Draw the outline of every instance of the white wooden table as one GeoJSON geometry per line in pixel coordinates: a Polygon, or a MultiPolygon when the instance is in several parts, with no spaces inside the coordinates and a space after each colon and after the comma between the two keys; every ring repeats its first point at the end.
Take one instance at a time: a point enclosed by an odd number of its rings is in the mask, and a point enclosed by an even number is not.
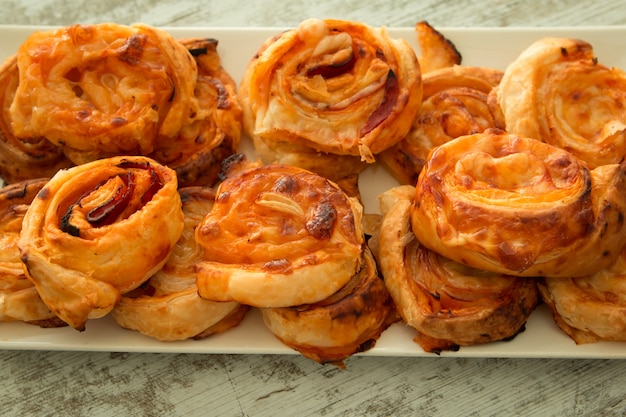
{"type": "MultiPolygon", "coordinates": [[[[598,359],[480,359],[435,357],[419,358],[355,356],[349,359],[346,370],[320,365],[297,355],[194,354],[18,351],[0,351],[0,414],[14,416],[44,415],[55,416],[112,416],[217,415],[240,416],[314,415],[341,416],[439,415],[444,416],[520,415],[559,416],[563,415],[626,416],[626,361],[598,359]]],[[[461,2],[435,0],[409,1],[369,0],[347,0],[341,3],[319,1],[301,2],[223,0],[143,0],[81,1],[43,0],[7,1],[0,1],[0,24],[61,25],[110,21],[127,24],[140,21],[157,26],[283,27],[296,25],[307,17],[332,17],[363,21],[373,25],[412,27],[419,20],[427,20],[434,26],[462,27],[483,26],[598,26],[626,24],[626,9],[621,0],[613,0],[594,3],[574,0],[537,2],[502,2],[476,1],[466,5],[461,2]]]]}

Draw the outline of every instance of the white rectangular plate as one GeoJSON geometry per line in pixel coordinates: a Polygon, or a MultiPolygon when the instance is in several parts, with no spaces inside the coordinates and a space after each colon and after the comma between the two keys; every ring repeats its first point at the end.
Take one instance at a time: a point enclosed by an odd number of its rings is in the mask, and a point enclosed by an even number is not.
{"type": "MultiPolygon", "coordinates": [[[[283,345],[264,327],[259,312],[252,310],[238,328],[199,341],[159,342],[135,332],[119,328],[110,317],[89,321],[83,333],[70,328],[45,329],[21,323],[0,323],[0,349],[145,352],[263,354],[298,354],[283,345]]],[[[502,69],[533,41],[544,36],[576,37],[592,43],[600,63],[626,69],[626,27],[583,28],[437,28],[456,44],[463,57],[463,64],[484,66],[502,69]]],[[[605,342],[578,346],[557,328],[548,310],[542,305],[531,316],[524,331],[511,341],[464,347],[456,352],[444,352],[441,356],[460,357],[474,357],[595,358],[626,359],[626,342],[605,342]]],[[[280,32],[280,28],[165,28],[176,37],[197,36],[215,38],[219,41],[218,49],[225,67],[238,82],[248,62],[264,40],[280,32]]],[[[374,348],[362,354],[373,356],[432,356],[413,342],[414,331],[399,322],[384,332],[374,348]]],[[[382,168],[373,168],[364,173],[361,184],[365,207],[368,212],[378,212],[377,195],[395,183],[382,168]]],[[[41,28],[16,26],[0,26],[0,59],[14,53],[29,33],[41,28]]],[[[417,49],[416,35],[413,28],[388,28],[391,36],[405,38],[417,49]]]]}

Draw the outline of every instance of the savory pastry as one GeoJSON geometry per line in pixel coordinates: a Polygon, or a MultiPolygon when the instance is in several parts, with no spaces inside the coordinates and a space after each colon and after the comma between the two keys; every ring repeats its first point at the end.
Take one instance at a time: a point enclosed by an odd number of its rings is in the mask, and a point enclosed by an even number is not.
{"type": "Polygon", "coordinates": [[[622,161],[626,155],[626,74],[623,70],[602,65],[594,54],[591,44],[581,40],[565,38],[542,38],[533,43],[525,50],[507,67],[497,91],[498,102],[502,109],[508,132],[541,140],[570,152],[587,163],[590,168],[622,161]]]}
{"type": "Polygon", "coordinates": [[[222,66],[220,56],[217,50],[218,41],[213,39],[195,38],[177,40],[187,48],[196,61],[198,73],[194,91],[194,112],[189,124],[182,127],[178,133],[171,138],[165,138],[158,141],[156,149],[150,156],[159,162],[172,168],[176,171],[180,186],[203,185],[213,186],[217,181],[223,160],[235,153],[240,141],[242,126],[242,112],[237,96],[236,84],[229,74],[222,66]]]}
{"type": "Polygon", "coordinates": [[[423,75],[423,103],[408,135],[395,145],[382,153],[380,159],[392,176],[402,184],[415,185],[419,174],[425,163],[432,148],[460,136],[483,132],[487,128],[505,128],[504,119],[491,92],[498,84],[502,76],[502,71],[485,67],[455,65],[431,71],[423,75]]]}
{"type": "Polygon", "coordinates": [[[537,305],[538,295],[535,279],[516,277],[474,269],[448,259],[424,247],[415,237],[411,223],[411,211],[416,189],[408,184],[390,189],[380,196],[382,220],[376,242],[379,265],[387,287],[403,320],[418,331],[415,341],[427,352],[437,352],[454,349],[464,345],[473,345],[511,338],[523,329],[528,318],[537,305]]]}
{"type": "Polygon", "coordinates": [[[137,331],[161,341],[172,341],[192,338],[197,339],[203,338],[215,333],[224,331],[239,324],[246,314],[248,307],[235,302],[215,302],[199,298],[196,283],[195,265],[202,257],[202,249],[195,241],[194,235],[196,226],[200,223],[213,204],[215,195],[213,189],[202,187],[186,187],[179,190],[184,216],[184,227],[182,235],[174,247],[171,255],[165,265],[144,284],[135,290],[122,296],[119,302],[110,314],[120,326],[137,331]]]}
{"type": "Polygon", "coordinates": [[[60,169],[69,167],[74,164],[66,158],[60,147],[53,144],[41,137],[27,137],[19,139],[13,134],[9,111],[18,83],[17,55],[11,55],[0,67],[0,179],[7,183],[12,183],[30,179],[49,178],[60,169]]]}
{"type": "Polygon", "coordinates": [[[585,276],[610,266],[616,259],[626,244],[626,167],[617,164],[605,165],[590,171],[584,163],[565,151],[540,141],[510,134],[499,130],[489,129],[482,133],[460,137],[434,149],[419,177],[411,215],[413,233],[424,246],[446,257],[471,267],[509,275],[562,277],[585,276]]]}
{"type": "Polygon", "coordinates": [[[349,282],[362,265],[364,238],[361,225],[362,207],[358,200],[347,196],[338,186],[327,179],[301,168],[277,164],[264,165],[248,161],[242,154],[229,158],[224,174],[225,179],[219,186],[213,207],[196,230],[196,239],[204,252],[204,261],[197,263],[197,283],[200,296],[213,301],[235,301],[255,307],[286,307],[319,302],[332,295],[349,282]]]}
{"type": "Polygon", "coordinates": [[[22,220],[27,209],[34,197],[46,183],[47,179],[22,181],[0,188],[0,321],[22,321],[38,325],[42,327],[53,327],[65,325],[62,321],[58,319],[42,301],[34,286],[26,277],[17,244],[22,226],[22,220]]]}
{"type": "Polygon", "coordinates": [[[391,39],[384,28],[374,28],[358,22],[338,20],[307,19],[295,28],[268,39],[249,63],[240,85],[239,95],[243,110],[244,129],[253,140],[256,150],[266,163],[281,163],[303,167],[333,180],[359,172],[375,160],[375,155],[399,141],[408,131],[421,102],[421,75],[418,61],[411,46],[403,39],[391,39]]]}
{"type": "Polygon", "coordinates": [[[454,43],[443,34],[437,30],[426,21],[420,21],[416,23],[415,28],[420,53],[418,60],[423,75],[433,71],[462,64],[462,56],[456,47],[454,43]]]}
{"type": "Polygon", "coordinates": [[[600,341],[626,341],[626,251],[623,251],[613,266],[588,276],[573,278],[545,278],[539,282],[539,289],[543,300],[550,308],[557,325],[578,344],[593,343],[600,341]]]}
{"type": "Polygon", "coordinates": [[[364,262],[361,268],[346,285],[337,292],[324,300],[315,303],[291,307],[261,309],[263,320],[269,330],[286,345],[296,350],[306,357],[321,363],[333,363],[343,368],[343,360],[356,353],[366,351],[373,347],[381,334],[387,327],[398,319],[393,302],[378,272],[377,267],[369,249],[364,250],[364,262]]]}
{"type": "Polygon", "coordinates": [[[138,287],[165,264],[183,229],[183,216],[175,172],[146,157],[130,156],[104,159],[59,171],[36,196],[25,214],[18,246],[29,279],[33,282],[45,304],[61,319],[78,330],[83,330],[87,319],[101,317],[109,312],[119,300],[120,295],[138,287]]]}

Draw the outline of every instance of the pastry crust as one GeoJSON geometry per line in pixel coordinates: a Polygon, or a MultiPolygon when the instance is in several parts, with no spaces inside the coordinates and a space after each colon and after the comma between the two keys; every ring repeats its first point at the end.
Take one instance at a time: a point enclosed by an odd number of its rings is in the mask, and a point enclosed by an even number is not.
{"type": "Polygon", "coordinates": [[[450,260],[426,248],[416,239],[411,227],[411,209],[416,189],[408,184],[390,189],[380,196],[382,219],[377,240],[377,259],[387,287],[403,320],[418,331],[416,341],[426,352],[437,352],[465,345],[472,345],[506,339],[514,336],[523,329],[528,318],[537,305],[538,295],[535,279],[509,276],[470,268],[450,260]]]}
{"type": "Polygon", "coordinates": [[[437,30],[426,21],[420,21],[415,24],[416,37],[420,52],[418,59],[422,73],[425,75],[430,72],[445,68],[462,64],[462,56],[452,41],[443,34],[437,30]]]}
{"type": "Polygon", "coordinates": [[[356,173],[375,160],[375,155],[399,141],[407,132],[421,102],[421,72],[414,51],[405,40],[391,39],[384,28],[373,28],[356,21],[307,19],[295,28],[284,32],[266,41],[249,63],[242,80],[239,93],[244,113],[244,129],[253,140],[256,147],[266,163],[276,162],[294,164],[331,178],[338,177],[337,164],[341,164],[344,172],[356,173]]]}
{"type": "Polygon", "coordinates": [[[429,153],[433,148],[460,136],[479,133],[489,128],[505,128],[504,118],[491,91],[499,84],[503,72],[492,68],[455,65],[425,73],[423,77],[423,101],[419,112],[412,125],[410,132],[401,141],[381,154],[380,160],[401,184],[415,185],[420,171],[426,162],[429,153]]]}
{"type": "Polygon", "coordinates": [[[32,179],[49,178],[60,169],[69,167],[74,164],[65,157],[61,148],[40,137],[30,137],[18,139],[13,133],[9,111],[18,83],[17,55],[14,54],[6,59],[0,67],[0,177],[7,183],[13,183],[32,179]]]}
{"type": "Polygon", "coordinates": [[[0,188],[0,321],[24,321],[46,327],[61,326],[65,324],[54,315],[41,299],[34,286],[26,277],[17,244],[22,227],[22,221],[28,207],[35,196],[46,183],[48,179],[38,179],[36,180],[26,180],[0,188]]]}
{"type": "Polygon", "coordinates": [[[371,252],[366,248],[364,252],[364,261],[362,267],[342,289],[325,300],[312,304],[290,307],[260,309],[265,324],[272,333],[286,345],[296,350],[306,357],[323,364],[332,363],[342,367],[344,360],[356,353],[365,351],[373,347],[383,331],[398,319],[393,302],[379,274],[371,252]]]}
{"type": "Polygon", "coordinates": [[[412,213],[412,228],[419,241],[428,248],[458,262],[476,268],[510,275],[564,277],[588,275],[612,265],[626,243],[626,174],[623,166],[617,164],[601,166],[591,171],[580,161],[565,151],[534,139],[520,137],[497,130],[490,129],[480,134],[464,136],[435,148],[419,178],[412,213]]]}
{"type": "Polygon", "coordinates": [[[29,279],[33,282],[43,301],[61,319],[78,330],[83,330],[88,318],[98,318],[108,313],[118,301],[121,294],[138,287],[164,265],[183,230],[183,215],[174,171],[146,157],[113,157],[59,171],[37,195],[26,212],[18,245],[29,279]]]}
{"type": "Polygon", "coordinates": [[[156,138],[174,138],[184,126],[189,125],[195,109],[194,94],[198,70],[194,59],[187,49],[164,31],[141,24],[126,26],[110,23],[95,25],[74,25],[53,30],[34,33],[26,39],[17,51],[17,63],[19,70],[19,83],[10,110],[13,132],[19,138],[44,137],[57,146],[62,146],[66,155],[76,164],[115,155],[150,154],[155,148],[156,138]]]}
{"type": "Polygon", "coordinates": [[[240,143],[242,127],[242,112],[237,95],[236,83],[222,65],[220,56],[217,49],[218,41],[214,39],[196,38],[177,39],[191,53],[197,65],[198,75],[194,90],[193,111],[194,115],[189,124],[181,127],[180,131],[172,138],[161,138],[157,143],[155,152],[149,156],[176,171],[180,186],[205,185],[211,186],[216,184],[223,160],[235,153],[240,143]]]}
{"type": "Polygon", "coordinates": [[[582,40],[566,38],[542,38],[532,44],[517,57],[507,68],[497,91],[498,102],[502,109],[508,131],[517,135],[535,138],[566,150],[583,160],[592,168],[607,164],[619,163],[626,155],[626,73],[620,69],[607,67],[598,62],[591,44],[582,40]]]}
{"type": "Polygon", "coordinates": [[[284,307],[318,302],[333,294],[348,282],[360,267],[364,238],[361,224],[362,206],[355,198],[348,197],[337,185],[318,175],[297,167],[273,164],[269,165],[248,162],[242,154],[229,161],[225,180],[219,185],[215,205],[196,230],[196,240],[204,249],[204,261],[197,264],[197,281],[200,297],[217,301],[236,301],[256,307],[284,307]]]}
{"type": "Polygon", "coordinates": [[[163,267],[158,271],[141,287],[121,297],[120,301],[110,313],[119,325],[128,329],[136,330],[143,334],[161,341],[171,341],[207,337],[217,331],[224,331],[239,324],[249,307],[233,302],[215,302],[199,298],[196,282],[195,264],[202,259],[203,250],[194,239],[195,229],[212,207],[215,196],[214,189],[203,187],[184,187],[179,190],[182,202],[182,208],[185,216],[183,233],[173,249],[171,255],[163,267]]]}
{"type": "Polygon", "coordinates": [[[549,307],[558,326],[578,344],[593,343],[601,341],[626,341],[626,251],[622,251],[620,256],[613,266],[588,276],[575,278],[547,278],[540,281],[539,286],[542,298],[549,307]]]}

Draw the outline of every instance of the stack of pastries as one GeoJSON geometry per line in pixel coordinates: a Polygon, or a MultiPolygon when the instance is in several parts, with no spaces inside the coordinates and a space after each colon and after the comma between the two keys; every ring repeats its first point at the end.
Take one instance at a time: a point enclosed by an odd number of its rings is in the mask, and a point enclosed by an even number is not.
{"type": "Polygon", "coordinates": [[[406,40],[392,38],[386,30],[355,21],[309,19],[264,41],[244,69],[238,86],[221,64],[216,39],[175,39],[164,31],[145,25],[77,25],[32,34],[0,68],[0,175],[7,185],[1,189],[0,321],[23,321],[45,327],[69,326],[84,331],[88,320],[110,315],[118,325],[162,341],[201,339],[237,327],[252,309],[259,309],[265,327],[287,346],[320,363],[342,364],[347,357],[371,348],[390,325],[400,320],[415,330],[415,341],[428,353],[512,338],[523,330],[532,312],[543,301],[552,311],[556,324],[578,343],[626,339],[626,167],[622,162],[626,153],[626,74],[600,65],[589,43],[575,39],[540,38],[504,69],[465,65],[454,44],[426,22],[416,23],[419,56],[406,40]],[[381,165],[398,183],[379,195],[380,209],[366,214],[361,198],[361,173],[372,165],[381,165]],[[250,138],[258,161],[239,152],[243,136],[250,138]]]}

